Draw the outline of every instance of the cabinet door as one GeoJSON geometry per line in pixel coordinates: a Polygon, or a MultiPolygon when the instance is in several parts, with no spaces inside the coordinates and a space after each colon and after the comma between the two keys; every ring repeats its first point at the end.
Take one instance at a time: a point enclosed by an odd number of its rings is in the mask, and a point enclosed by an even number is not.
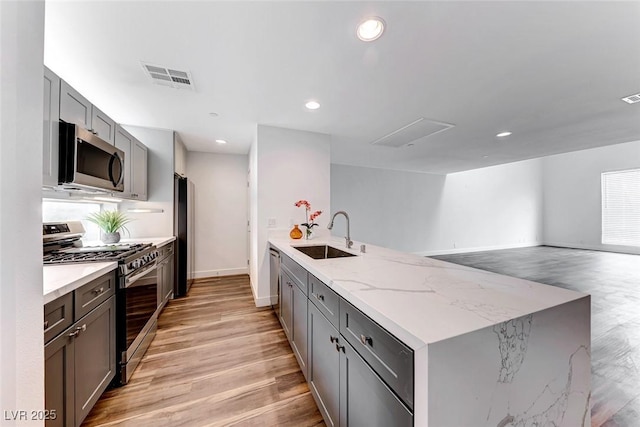
{"type": "Polygon", "coordinates": [[[281,291],[279,305],[280,312],[279,315],[280,322],[289,341],[293,339],[292,333],[293,305],[293,289],[295,286],[293,281],[284,270],[281,270],[280,283],[281,281],[281,291]]]}
{"type": "Polygon", "coordinates": [[[318,309],[315,305],[309,304],[308,322],[309,336],[308,382],[311,392],[322,414],[327,426],[331,427],[339,425],[339,393],[340,353],[338,352],[339,334],[337,330],[318,309]]]}
{"type": "Polygon", "coordinates": [[[60,104],[60,118],[66,122],[76,124],[85,129],[91,129],[92,111],[91,112],[92,104],[65,81],[61,79],[60,104]]]}
{"type": "Polygon", "coordinates": [[[377,426],[383,427],[390,426],[413,426],[413,417],[411,413],[391,390],[358,354],[348,342],[342,340],[341,345],[343,350],[340,354],[340,426],[364,426],[368,427],[377,426]]]}
{"type": "Polygon", "coordinates": [[[60,78],[45,66],[44,71],[44,89],[43,144],[43,186],[56,186],[58,182],[59,136],[60,100],[60,78]]]}
{"type": "Polygon", "coordinates": [[[132,180],[131,184],[132,188],[132,193],[135,198],[141,200],[147,200],[147,147],[134,138],[132,148],[133,152],[132,153],[133,159],[131,169],[132,180]]]}
{"type": "Polygon", "coordinates": [[[158,308],[162,307],[164,303],[164,282],[166,275],[166,264],[168,263],[164,260],[157,263],[157,304],[158,308]]]}
{"type": "Polygon", "coordinates": [[[294,285],[292,288],[292,306],[293,310],[292,321],[292,335],[291,346],[297,358],[305,378],[307,377],[307,354],[308,350],[307,346],[308,342],[307,340],[308,332],[307,328],[308,324],[308,298],[300,288],[294,285]]]}
{"type": "Polygon", "coordinates": [[[91,114],[92,115],[91,122],[91,128],[95,134],[105,141],[114,144],[115,138],[115,131],[116,125],[114,120],[109,117],[103,112],[94,105],[93,104],[91,114]]]}
{"type": "Polygon", "coordinates": [[[48,427],[74,427],[74,340],[68,335],[73,330],[70,328],[48,343],[45,347],[45,409],[49,411],[55,411],[55,419],[49,419],[44,423],[48,427]]]}
{"type": "Polygon", "coordinates": [[[121,196],[126,198],[130,196],[132,192],[131,170],[132,158],[132,147],[134,138],[125,130],[118,125],[117,124],[114,141],[116,147],[124,152],[124,174],[123,178],[124,186],[124,190],[121,196]]]}
{"type": "Polygon", "coordinates": [[[75,352],[75,414],[76,426],[80,425],[115,375],[116,366],[115,359],[116,352],[115,347],[115,297],[113,296],[74,325],[80,331],[74,340],[75,352]]]}
{"type": "Polygon", "coordinates": [[[165,275],[163,283],[164,291],[164,297],[165,303],[171,298],[174,288],[173,283],[174,273],[173,269],[174,267],[173,256],[173,252],[169,257],[166,264],[165,269],[165,275]]]}

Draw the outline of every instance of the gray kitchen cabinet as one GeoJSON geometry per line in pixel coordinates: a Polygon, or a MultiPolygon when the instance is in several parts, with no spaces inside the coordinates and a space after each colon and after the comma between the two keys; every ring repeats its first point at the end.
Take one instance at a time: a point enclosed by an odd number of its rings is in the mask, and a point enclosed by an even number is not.
{"type": "Polygon", "coordinates": [[[115,141],[116,125],[115,121],[89,102],[89,101],[65,81],[61,79],[60,94],[60,119],[66,122],[76,124],[92,132],[97,135],[102,139],[113,144],[115,141]]]}
{"type": "Polygon", "coordinates": [[[281,272],[281,281],[282,285],[281,290],[280,319],[293,351],[297,359],[305,378],[307,377],[307,297],[286,270],[282,267],[281,272]]]}
{"type": "Polygon", "coordinates": [[[132,148],[132,156],[131,169],[132,180],[131,184],[132,188],[132,193],[137,200],[147,200],[147,173],[148,151],[146,146],[139,141],[134,139],[134,144],[132,148]]]}
{"type": "Polygon", "coordinates": [[[117,195],[124,198],[138,200],[147,200],[147,148],[127,131],[119,125],[116,125],[115,138],[115,146],[124,152],[124,191],[117,195]]]}
{"type": "Polygon", "coordinates": [[[308,305],[308,319],[309,339],[308,378],[309,388],[328,427],[339,426],[340,355],[339,351],[339,332],[320,311],[313,303],[308,305]]]}
{"type": "Polygon", "coordinates": [[[115,273],[111,272],[96,279],[68,294],[45,305],[45,408],[50,411],[55,411],[55,416],[45,422],[47,426],[75,427],[79,426],[116,374],[115,325],[115,288],[109,284],[115,283],[115,273]],[[73,324],[60,333],[55,338],[48,340],[48,335],[60,325],[64,324],[75,315],[73,324]]]}
{"type": "Polygon", "coordinates": [[[389,426],[402,427],[408,427],[413,426],[413,415],[407,408],[366,362],[360,356],[348,342],[343,341],[340,345],[340,418],[339,425],[354,427],[361,426],[372,427],[376,426],[385,427],[389,426]]]}
{"type": "Polygon", "coordinates": [[[58,185],[59,133],[60,101],[60,78],[54,73],[46,67],[44,67],[44,97],[43,120],[43,186],[52,187],[58,185]]]}
{"type": "Polygon", "coordinates": [[[74,343],[73,338],[67,335],[74,330],[70,327],[67,332],[63,333],[45,345],[45,407],[53,416],[45,422],[47,427],[74,427],[74,399],[75,395],[74,388],[74,343]]]}
{"type": "Polygon", "coordinates": [[[413,351],[318,279],[286,255],[281,253],[279,318],[311,391],[327,426],[413,426],[413,392],[414,358],[413,351]],[[303,311],[307,313],[306,334],[301,336],[302,321],[299,316],[303,311]]]}
{"type": "Polygon", "coordinates": [[[111,296],[108,300],[88,314],[75,324],[76,330],[80,332],[74,339],[74,359],[75,423],[79,426],[114,377],[116,369],[115,354],[115,297],[111,296]]]}
{"type": "Polygon", "coordinates": [[[174,243],[172,242],[158,248],[159,254],[157,260],[158,296],[158,306],[161,310],[173,295],[173,284],[174,276],[173,278],[174,266],[174,243]]]}

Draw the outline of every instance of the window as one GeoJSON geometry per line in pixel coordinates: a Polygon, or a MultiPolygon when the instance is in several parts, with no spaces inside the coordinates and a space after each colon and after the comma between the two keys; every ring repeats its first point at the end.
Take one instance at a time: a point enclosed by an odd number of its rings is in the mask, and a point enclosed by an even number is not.
{"type": "Polygon", "coordinates": [[[602,173],[602,244],[608,244],[640,247],[640,169],[613,172],[602,173]]]}

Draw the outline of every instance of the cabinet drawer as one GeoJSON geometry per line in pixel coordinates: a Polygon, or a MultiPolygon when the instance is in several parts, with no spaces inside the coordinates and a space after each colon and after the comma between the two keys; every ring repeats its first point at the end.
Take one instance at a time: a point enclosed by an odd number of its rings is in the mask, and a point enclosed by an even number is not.
{"type": "Polygon", "coordinates": [[[79,319],[88,313],[115,293],[116,282],[115,275],[115,270],[102,276],[82,286],[74,291],[74,318],[79,319]]]}
{"type": "Polygon", "coordinates": [[[386,383],[405,403],[409,408],[413,409],[413,397],[414,385],[413,381],[414,367],[414,360],[413,351],[357,309],[344,300],[340,298],[340,332],[362,357],[386,383]]]}
{"type": "Polygon", "coordinates": [[[338,295],[326,285],[314,276],[309,273],[309,299],[327,318],[337,329],[339,325],[339,301],[340,299],[338,295]]]}
{"type": "Polygon", "coordinates": [[[281,267],[288,272],[291,277],[295,281],[299,288],[303,291],[305,295],[308,295],[308,272],[302,267],[286,255],[281,253],[281,267]]]}
{"type": "Polygon", "coordinates": [[[49,303],[44,306],[44,342],[46,343],[73,324],[73,293],[69,293],[49,303]]]}

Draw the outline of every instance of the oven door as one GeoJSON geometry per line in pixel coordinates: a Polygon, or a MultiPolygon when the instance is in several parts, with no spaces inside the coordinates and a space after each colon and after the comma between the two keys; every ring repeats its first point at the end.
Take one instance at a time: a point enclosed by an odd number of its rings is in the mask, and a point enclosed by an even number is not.
{"type": "Polygon", "coordinates": [[[74,124],[67,123],[60,121],[60,152],[59,183],[72,189],[75,187],[113,191],[124,191],[124,152],[88,131],[74,124]]]}
{"type": "Polygon", "coordinates": [[[141,358],[147,348],[141,348],[141,344],[148,341],[147,336],[151,330],[155,327],[157,318],[157,296],[158,290],[157,267],[155,263],[142,272],[125,277],[123,281],[124,289],[119,290],[124,293],[124,333],[126,336],[126,356],[122,363],[128,363],[136,357],[141,358]]]}

